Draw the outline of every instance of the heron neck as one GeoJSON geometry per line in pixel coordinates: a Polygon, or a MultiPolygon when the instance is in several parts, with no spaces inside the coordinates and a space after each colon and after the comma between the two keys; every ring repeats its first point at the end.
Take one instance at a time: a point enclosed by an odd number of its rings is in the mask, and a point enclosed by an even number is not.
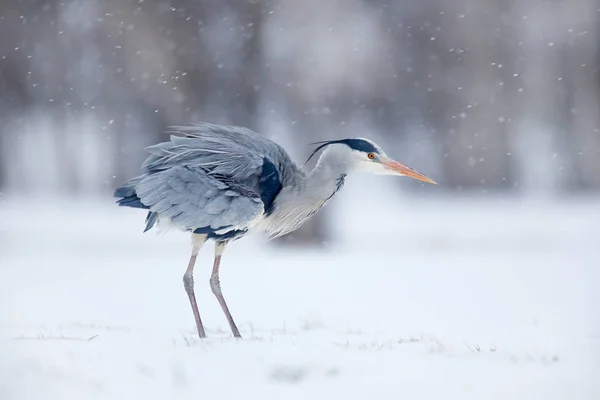
{"type": "Polygon", "coordinates": [[[264,221],[262,226],[273,238],[294,230],[298,228],[313,215],[317,212],[334,196],[344,183],[344,179],[349,170],[345,162],[334,154],[326,151],[321,156],[315,167],[309,172],[297,175],[295,180],[287,185],[276,197],[274,211],[264,221]]]}
{"type": "Polygon", "coordinates": [[[343,183],[345,177],[349,171],[349,166],[346,160],[334,152],[325,151],[319,159],[316,165],[307,176],[307,185],[309,190],[314,193],[320,193],[322,197],[328,198],[337,192],[343,183]]]}

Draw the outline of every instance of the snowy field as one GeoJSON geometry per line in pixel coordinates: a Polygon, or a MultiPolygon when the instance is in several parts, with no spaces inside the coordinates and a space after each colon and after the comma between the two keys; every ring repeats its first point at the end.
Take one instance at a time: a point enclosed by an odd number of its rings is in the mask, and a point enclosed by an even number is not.
{"type": "Polygon", "coordinates": [[[255,237],[232,243],[223,256],[221,283],[244,340],[234,340],[208,284],[213,246],[203,248],[196,269],[196,293],[209,338],[199,341],[181,279],[190,253],[186,234],[142,234],[144,212],[114,207],[110,201],[45,201],[8,198],[0,203],[0,399],[112,399],[517,399],[600,399],[600,199],[553,201],[434,199],[401,196],[386,202],[376,190],[361,192],[356,187],[331,203],[337,238],[320,251],[274,247],[255,237]],[[361,204],[348,201],[352,192],[361,204]]]}

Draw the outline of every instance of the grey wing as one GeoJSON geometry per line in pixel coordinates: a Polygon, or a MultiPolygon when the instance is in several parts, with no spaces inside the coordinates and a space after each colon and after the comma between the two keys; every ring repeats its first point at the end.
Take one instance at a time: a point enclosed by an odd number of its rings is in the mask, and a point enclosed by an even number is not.
{"type": "Polygon", "coordinates": [[[194,231],[199,228],[207,228],[212,231],[220,228],[243,229],[247,228],[250,222],[263,213],[263,205],[259,196],[254,192],[232,182],[224,182],[208,174],[202,169],[183,166],[176,166],[146,176],[135,185],[135,190],[141,202],[149,208],[150,212],[157,213],[160,218],[170,219],[172,223],[181,229],[194,231]]]}
{"type": "MultiPolygon", "coordinates": [[[[282,147],[270,140],[247,128],[203,123],[194,125],[170,128],[168,132],[173,134],[170,141],[151,146],[146,148],[151,154],[143,165],[144,169],[150,173],[168,168],[177,165],[184,165],[203,168],[210,174],[224,177],[247,185],[251,184],[248,180],[261,174],[265,159],[274,165],[277,170],[281,183],[285,185],[302,173],[282,147]]],[[[251,188],[259,190],[256,186],[251,188]]]]}

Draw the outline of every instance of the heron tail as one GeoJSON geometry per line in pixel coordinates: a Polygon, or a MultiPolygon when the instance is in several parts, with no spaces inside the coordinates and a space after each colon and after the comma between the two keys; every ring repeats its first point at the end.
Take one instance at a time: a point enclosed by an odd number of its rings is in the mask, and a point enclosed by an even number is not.
{"type": "Polygon", "coordinates": [[[132,207],[136,208],[147,209],[149,208],[141,202],[141,199],[137,195],[135,187],[143,178],[142,176],[131,179],[120,187],[116,189],[114,193],[114,197],[117,198],[117,204],[120,206],[132,207]]]}
{"type": "MultiPolygon", "coordinates": [[[[115,190],[114,197],[117,198],[117,204],[120,206],[130,207],[143,209],[147,209],[151,208],[142,203],[136,192],[136,185],[143,180],[146,176],[140,176],[130,180],[115,190]]],[[[152,228],[157,221],[159,215],[155,212],[149,211],[146,218],[146,226],[143,232],[146,232],[152,228]]]]}

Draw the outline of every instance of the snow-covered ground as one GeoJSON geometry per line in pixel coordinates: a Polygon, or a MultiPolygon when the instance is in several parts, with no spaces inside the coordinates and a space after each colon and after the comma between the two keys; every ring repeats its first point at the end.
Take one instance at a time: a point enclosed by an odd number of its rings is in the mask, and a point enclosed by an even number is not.
{"type": "Polygon", "coordinates": [[[208,286],[213,247],[203,249],[196,268],[196,293],[210,339],[197,340],[191,311],[181,281],[189,255],[189,240],[184,234],[141,234],[144,212],[114,207],[110,200],[85,202],[8,199],[0,203],[0,399],[7,399],[269,399],[596,399],[600,398],[600,200],[546,201],[403,198],[385,201],[383,195],[367,191],[359,203],[349,202],[350,194],[332,203],[337,239],[320,251],[276,248],[254,237],[231,244],[223,258],[221,283],[244,340],[231,339],[225,319],[208,286]]]}

